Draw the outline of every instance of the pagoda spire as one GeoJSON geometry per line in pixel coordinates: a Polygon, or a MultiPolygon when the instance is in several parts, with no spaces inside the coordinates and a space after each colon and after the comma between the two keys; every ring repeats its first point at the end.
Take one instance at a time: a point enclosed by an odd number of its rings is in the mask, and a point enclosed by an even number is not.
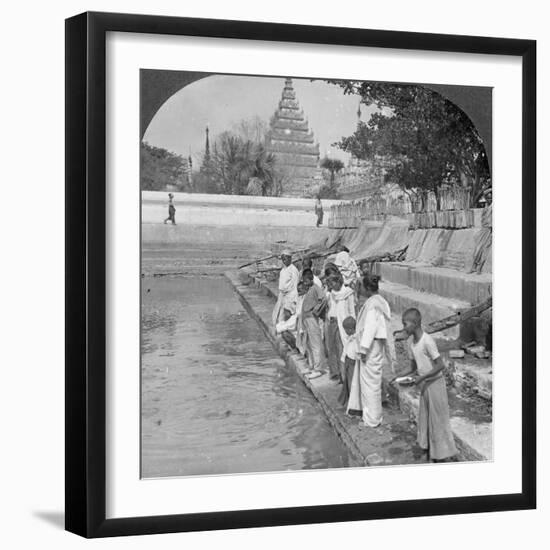
{"type": "Polygon", "coordinates": [[[205,160],[209,160],[210,158],[210,153],[209,134],[209,128],[207,124],[206,129],[206,134],[205,153],[205,160]]]}
{"type": "Polygon", "coordinates": [[[266,143],[266,150],[274,155],[278,169],[284,173],[287,183],[283,192],[288,195],[299,196],[309,193],[318,182],[320,171],[318,164],[319,160],[319,145],[315,140],[313,133],[310,129],[308,120],[298,101],[291,77],[286,77],[280,100],[271,121],[266,143]]]}

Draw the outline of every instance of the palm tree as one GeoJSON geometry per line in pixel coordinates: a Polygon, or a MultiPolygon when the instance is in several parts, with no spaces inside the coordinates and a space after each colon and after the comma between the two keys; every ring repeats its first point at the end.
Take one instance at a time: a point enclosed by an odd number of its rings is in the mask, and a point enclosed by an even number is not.
{"type": "Polygon", "coordinates": [[[261,194],[266,195],[273,191],[275,157],[267,152],[263,144],[245,140],[240,137],[229,132],[223,132],[215,142],[213,150],[212,161],[217,179],[221,182],[224,194],[242,194],[246,192],[250,179],[257,178],[261,183],[261,194]]]}
{"type": "Polygon", "coordinates": [[[329,171],[330,173],[330,183],[333,188],[335,181],[335,175],[343,169],[344,165],[342,161],[338,159],[332,159],[328,157],[324,157],[321,163],[321,167],[329,171]]]}
{"type": "Polygon", "coordinates": [[[338,194],[337,191],[336,179],[336,174],[341,171],[345,167],[342,161],[338,159],[332,159],[325,155],[321,162],[321,167],[329,171],[330,175],[330,182],[327,189],[321,191],[325,198],[336,198],[338,194]]]}

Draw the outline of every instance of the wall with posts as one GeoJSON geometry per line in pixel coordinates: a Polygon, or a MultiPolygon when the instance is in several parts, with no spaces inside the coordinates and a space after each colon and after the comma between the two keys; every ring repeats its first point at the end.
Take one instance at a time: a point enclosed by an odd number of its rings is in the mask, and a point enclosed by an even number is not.
{"type": "Polygon", "coordinates": [[[429,192],[423,197],[413,194],[407,194],[400,190],[375,195],[359,200],[347,201],[331,206],[327,225],[332,228],[358,227],[363,220],[383,220],[390,216],[400,217],[408,220],[410,228],[414,229],[423,228],[441,228],[460,229],[473,227],[476,221],[474,211],[470,206],[470,190],[462,187],[444,186],[440,189],[438,209],[437,198],[433,192],[429,192]]]}

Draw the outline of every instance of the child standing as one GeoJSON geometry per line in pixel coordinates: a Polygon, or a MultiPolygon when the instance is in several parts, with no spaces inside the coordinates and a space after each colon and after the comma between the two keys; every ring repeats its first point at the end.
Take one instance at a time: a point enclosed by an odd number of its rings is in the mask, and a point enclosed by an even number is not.
{"type": "Polygon", "coordinates": [[[457,451],[451,429],[446,383],[443,374],[444,364],[433,338],[422,330],[422,320],[420,312],[415,307],[405,311],[402,318],[404,329],[409,336],[409,356],[411,360],[411,372],[399,376],[414,375],[414,383],[420,390],[420,398],[418,420],[418,432],[417,441],[419,446],[428,452],[429,457],[435,462],[447,459],[455,455],[457,451]]]}

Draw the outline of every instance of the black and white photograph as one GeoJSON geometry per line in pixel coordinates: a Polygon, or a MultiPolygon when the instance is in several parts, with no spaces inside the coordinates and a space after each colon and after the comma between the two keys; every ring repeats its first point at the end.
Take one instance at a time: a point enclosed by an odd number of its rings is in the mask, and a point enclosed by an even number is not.
{"type": "Polygon", "coordinates": [[[141,197],[140,386],[140,474],[142,479],[351,468],[405,467],[493,461],[493,358],[492,353],[493,215],[492,139],[493,93],[492,87],[370,81],[338,79],[284,75],[217,74],[142,68],[140,74],[139,184],[141,197]]]}
{"type": "Polygon", "coordinates": [[[545,310],[549,307],[550,227],[550,165],[543,154],[550,150],[550,37],[544,3],[526,0],[521,5],[470,0],[447,6],[436,0],[331,3],[232,1],[36,2],[7,3],[2,39],[3,236],[2,487],[2,549],[85,550],[102,539],[102,549],[334,550],[349,546],[385,550],[516,550],[531,541],[548,539],[550,486],[544,476],[550,450],[549,368],[545,368],[545,310]]]}

